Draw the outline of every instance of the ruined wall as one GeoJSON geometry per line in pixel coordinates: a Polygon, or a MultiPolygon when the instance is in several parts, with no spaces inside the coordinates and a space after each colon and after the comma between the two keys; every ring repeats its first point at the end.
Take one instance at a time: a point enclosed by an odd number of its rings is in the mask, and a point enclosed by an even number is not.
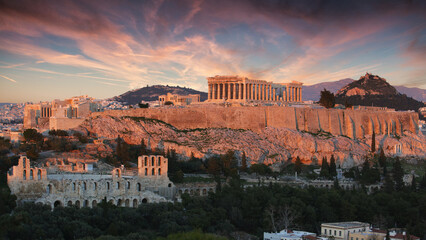
{"type": "Polygon", "coordinates": [[[99,115],[106,115],[118,117],[127,116],[142,117],[156,119],[166,122],[180,129],[211,128],[249,129],[258,132],[269,126],[279,128],[287,128],[302,131],[314,132],[323,131],[332,133],[334,135],[344,135],[353,138],[362,138],[367,135],[371,135],[374,130],[378,134],[393,134],[400,135],[405,131],[409,131],[418,134],[418,115],[414,112],[403,112],[360,110],[326,109],[318,109],[291,107],[272,106],[252,107],[231,107],[207,106],[205,107],[170,108],[135,109],[125,110],[113,110],[102,112],[92,113],[93,118],[99,115]]]}
{"type": "Polygon", "coordinates": [[[54,130],[59,130],[57,129],[66,130],[77,127],[78,126],[86,119],[82,118],[59,118],[51,117],[49,123],[49,129],[54,130]]]}

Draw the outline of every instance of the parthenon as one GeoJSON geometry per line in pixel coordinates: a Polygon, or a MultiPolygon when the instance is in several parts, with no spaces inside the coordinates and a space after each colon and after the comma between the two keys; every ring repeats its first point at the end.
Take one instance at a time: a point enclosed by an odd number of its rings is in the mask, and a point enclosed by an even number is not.
{"type": "Polygon", "coordinates": [[[232,76],[221,76],[217,75],[214,77],[208,77],[208,101],[212,102],[221,101],[232,101],[243,102],[252,101],[275,102],[302,102],[302,82],[293,81],[289,83],[278,83],[268,82],[264,80],[253,80],[246,77],[232,76]]]}

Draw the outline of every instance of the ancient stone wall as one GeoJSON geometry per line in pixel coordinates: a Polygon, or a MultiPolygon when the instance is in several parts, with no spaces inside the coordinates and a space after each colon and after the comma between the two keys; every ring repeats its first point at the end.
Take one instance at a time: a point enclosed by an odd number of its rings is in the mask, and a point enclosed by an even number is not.
{"type": "Polygon", "coordinates": [[[375,134],[389,134],[400,135],[405,131],[409,131],[418,134],[418,115],[414,112],[406,112],[363,110],[323,109],[317,109],[298,107],[268,106],[250,107],[231,107],[207,106],[205,107],[170,108],[135,109],[125,110],[114,110],[92,113],[93,118],[99,115],[106,115],[118,117],[127,116],[142,117],[161,120],[174,126],[180,129],[215,128],[248,129],[258,132],[269,126],[277,128],[287,128],[301,131],[314,132],[324,131],[329,132],[334,135],[344,135],[353,138],[362,138],[367,135],[371,135],[374,128],[375,134]]]}
{"type": "Polygon", "coordinates": [[[103,200],[118,206],[129,207],[136,207],[140,204],[152,202],[163,202],[172,200],[176,194],[176,189],[172,182],[167,178],[167,158],[160,156],[142,156],[141,159],[146,158],[155,161],[155,164],[139,165],[137,170],[129,171],[119,168],[114,168],[111,172],[106,174],[101,172],[85,173],[50,172],[45,168],[35,168],[30,166],[30,160],[22,155],[17,166],[13,166],[9,171],[7,177],[9,187],[12,193],[16,195],[18,203],[23,202],[30,201],[49,205],[53,207],[58,206],[66,206],[75,205],[78,207],[94,207],[103,200]],[[163,173],[160,168],[164,169],[163,173]]]}

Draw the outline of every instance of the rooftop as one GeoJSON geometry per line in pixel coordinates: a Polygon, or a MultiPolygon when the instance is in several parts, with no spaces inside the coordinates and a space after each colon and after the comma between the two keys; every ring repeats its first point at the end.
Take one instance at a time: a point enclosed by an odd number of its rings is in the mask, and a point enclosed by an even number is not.
{"type": "Polygon", "coordinates": [[[320,225],[323,226],[328,226],[344,228],[355,228],[369,226],[369,224],[368,223],[364,223],[356,221],[351,221],[353,222],[344,222],[328,223],[324,223],[320,225]]]}

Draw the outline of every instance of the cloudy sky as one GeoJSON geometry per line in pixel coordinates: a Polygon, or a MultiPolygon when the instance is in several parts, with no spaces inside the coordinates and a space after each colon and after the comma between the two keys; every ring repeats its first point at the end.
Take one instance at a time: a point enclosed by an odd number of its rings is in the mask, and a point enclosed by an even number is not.
{"type": "Polygon", "coordinates": [[[215,0],[101,1],[29,1],[12,0],[0,2],[0,102],[15,102],[49,100],[85,94],[98,98],[112,97],[128,90],[148,85],[163,84],[184,86],[207,91],[206,77],[217,75],[243,75],[253,78],[277,82],[300,81],[307,85],[346,78],[357,79],[367,71],[384,77],[392,84],[426,88],[426,1],[419,0],[407,1],[358,1],[283,0],[269,1],[215,0]]]}

